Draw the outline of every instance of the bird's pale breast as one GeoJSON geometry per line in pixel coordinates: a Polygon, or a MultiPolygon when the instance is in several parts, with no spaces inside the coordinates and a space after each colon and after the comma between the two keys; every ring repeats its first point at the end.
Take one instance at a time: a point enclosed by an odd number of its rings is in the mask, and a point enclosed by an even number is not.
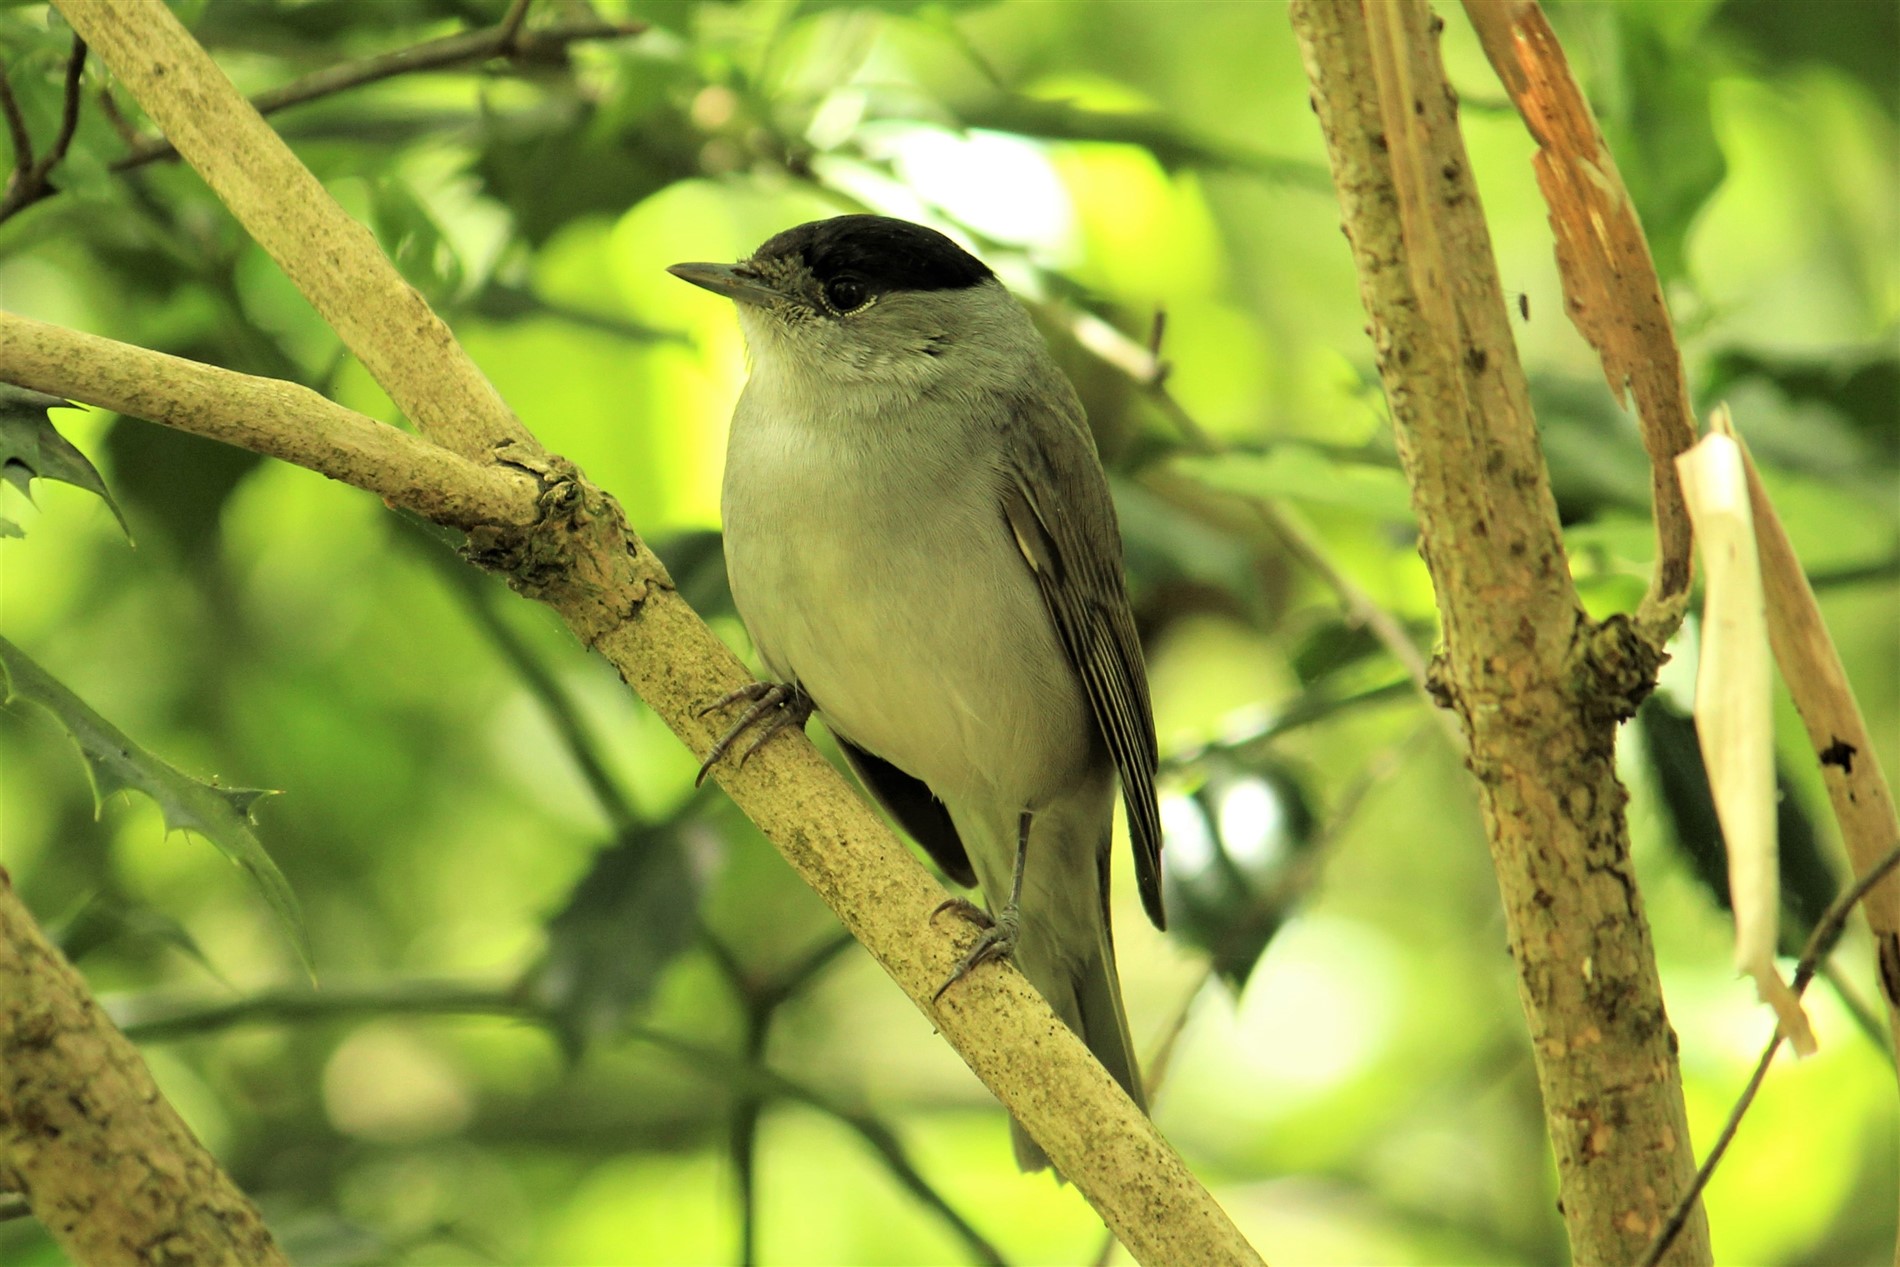
{"type": "Polygon", "coordinates": [[[840,438],[851,430],[742,414],[733,429],[724,494],[725,545],[734,601],[771,672],[803,685],[832,729],[926,782],[946,802],[974,801],[1037,807],[1069,790],[1088,770],[1091,748],[1087,707],[1026,565],[1007,535],[991,466],[970,454],[905,448],[909,462],[882,461],[840,438]]]}

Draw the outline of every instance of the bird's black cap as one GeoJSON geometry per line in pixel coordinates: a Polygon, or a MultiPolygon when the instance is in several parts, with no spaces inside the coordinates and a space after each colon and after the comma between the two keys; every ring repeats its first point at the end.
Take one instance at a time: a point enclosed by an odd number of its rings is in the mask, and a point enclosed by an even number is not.
{"type": "Polygon", "coordinates": [[[940,232],[904,220],[870,215],[848,215],[802,224],[773,236],[754,253],[753,260],[798,256],[821,284],[848,275],[876,292],[964,289],[994,276],[989,268],[940,232]]]}

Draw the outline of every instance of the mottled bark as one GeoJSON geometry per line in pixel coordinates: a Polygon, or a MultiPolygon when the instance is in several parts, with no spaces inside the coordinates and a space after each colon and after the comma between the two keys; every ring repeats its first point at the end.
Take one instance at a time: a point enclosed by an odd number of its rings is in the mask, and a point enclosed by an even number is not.
{"type": "Polygon", "coordinates": [[[83,980],[41,932],[0,869],[0,1186],[22,1192],[34,1214],[72,1259],[85,1267],[160,1267],[166,1265],[265,1267],[286,1262],[257,1212],[160,1093],[141,1056],[92,999],[83,980]]]}
{"type": "MultiPolygon", "coordinates": [[[[1661,650],[1624,620],[1593,624],[1576,597],[1485,225],[1436,47],[1437,22],[1420,0],[1297,0],[1292,10],[1326,141],[1444,628],[1434,679],[1437,696],[1464,721],[1560,1179],[1562,1206],[1576,1263],[1609,1266],[1636,1261],[1694,1175],[1673,1036],[1664,1012],[1650,936],[1630,863],[1623,792],[1613,765],[1616,730],[1651,685],[1661,650]]],[[[1686,1264],[1709,1261],[1706,1221],[1697,1210],[1667,1261],[1686,1264]]]]}

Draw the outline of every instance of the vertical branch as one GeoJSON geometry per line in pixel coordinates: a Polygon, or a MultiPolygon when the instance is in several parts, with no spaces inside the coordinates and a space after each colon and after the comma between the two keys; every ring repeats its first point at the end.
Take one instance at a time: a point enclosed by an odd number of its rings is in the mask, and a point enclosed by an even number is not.
{"type": "Polygon", "coordinates": [[[0,1177],[25,1195],[33,1212],[74,1261],[94,1267],[146,1267],[161,1263],[229,1264],[233,1267],[281,1267],[286,1262],[256,1211],[160,1093],[138,1052],[93,1001],[79,975],[41,932],[0,869],[0,1101],[0,1177]]]}
{"type": "MultiPolygon", "coordinates": [[[[1574,1261],[1584,1265],[1634,1262],[1694,1175],[1681,1088],[1646,921],[1629,862],[1624,793],[1612,768],[1616,727],[1651,685],[1661,650],[1625,619],[1594,626],[1577,603],[1488,235],[1436,46],[1438,24],[1420,0],[1296,0],[1292,10],[1337,188],[1445,631],[1433,687],[1465,724],[1551,1137],[1574,1261]]],[[[1694,1209],[1667,1262],[1709,1262],[1706,1221],[1694,1209]]]]}

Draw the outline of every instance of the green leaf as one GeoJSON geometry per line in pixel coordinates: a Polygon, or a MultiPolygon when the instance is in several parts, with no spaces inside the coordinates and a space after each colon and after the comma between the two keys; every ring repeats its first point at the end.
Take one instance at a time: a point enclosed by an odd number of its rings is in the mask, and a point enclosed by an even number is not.
{"type": "Polygon", "coordinates": [[[96,950],[121,942],[145,942],[171,947],[198,964],[221,985],[236,993],[236,987],[223,975],[184,925],[171,915],[148,905],[134,903],[114,893],[93,893],[72,916],[48,931],[70,962],[77,963],[96,950]]]}
{"type": "Polygon", "coordinates": [[[1068,100],[1044,100],[1016,94],[958,106],[958,119],[965,127],[1011,133],[1043,140],[1127,144],[1146,149],[1165,170],[1198,169],[1241,171],[1284,186],[1331,194],[1332,181],[1322,163],[1253,150],[1199,135],[1160,111],[1109,111],[1089,109],[1068,100]]]}
{"type": "Polygon", "coordinates": [[[81,700],[12,643],[0,637],[0,702],[28,701],[46,710],[67,730],[79,748],[91,780],[97,809],[116,793],[136,791],[146,794],[160,807],[167,831],[187,830],[205,837],[251,876],[284,927],[305,968],[314,976],[313,956],[298,901],[283,874],[265,850],[254,829],[252,812],[257,801],[273,792],[267,790],[223,787],[192,778],[147,751],[81,700]]]}
{"type": "Polygon", "coordinates": [[[1176,470],[1210,487],[1247,496],[1279,498],[1352,510],[1383,519],[1408,521],[1412,518],[1409,491],[1401,473],[1392,467],[1340,460],[1314,447],[1280,443],[1264,453],[1235,452],[1215,457],[1184,456],[1174,459],[1176,470]]]}
{"type": "MultiPolygon", "coordinates": [[[[53,408],[73,407],[67,400],[7,384],[0,384],[0,478],[13,485],[31,502],[31,480],[38,478],[59,480],[99,495],[113,512],[130,543],[131,536],[123,514],[93,464],[55,429],[48,411],[53,408]]],[[[24,536],[19,526],[0,517],[0,536],[24,536]]]]}

